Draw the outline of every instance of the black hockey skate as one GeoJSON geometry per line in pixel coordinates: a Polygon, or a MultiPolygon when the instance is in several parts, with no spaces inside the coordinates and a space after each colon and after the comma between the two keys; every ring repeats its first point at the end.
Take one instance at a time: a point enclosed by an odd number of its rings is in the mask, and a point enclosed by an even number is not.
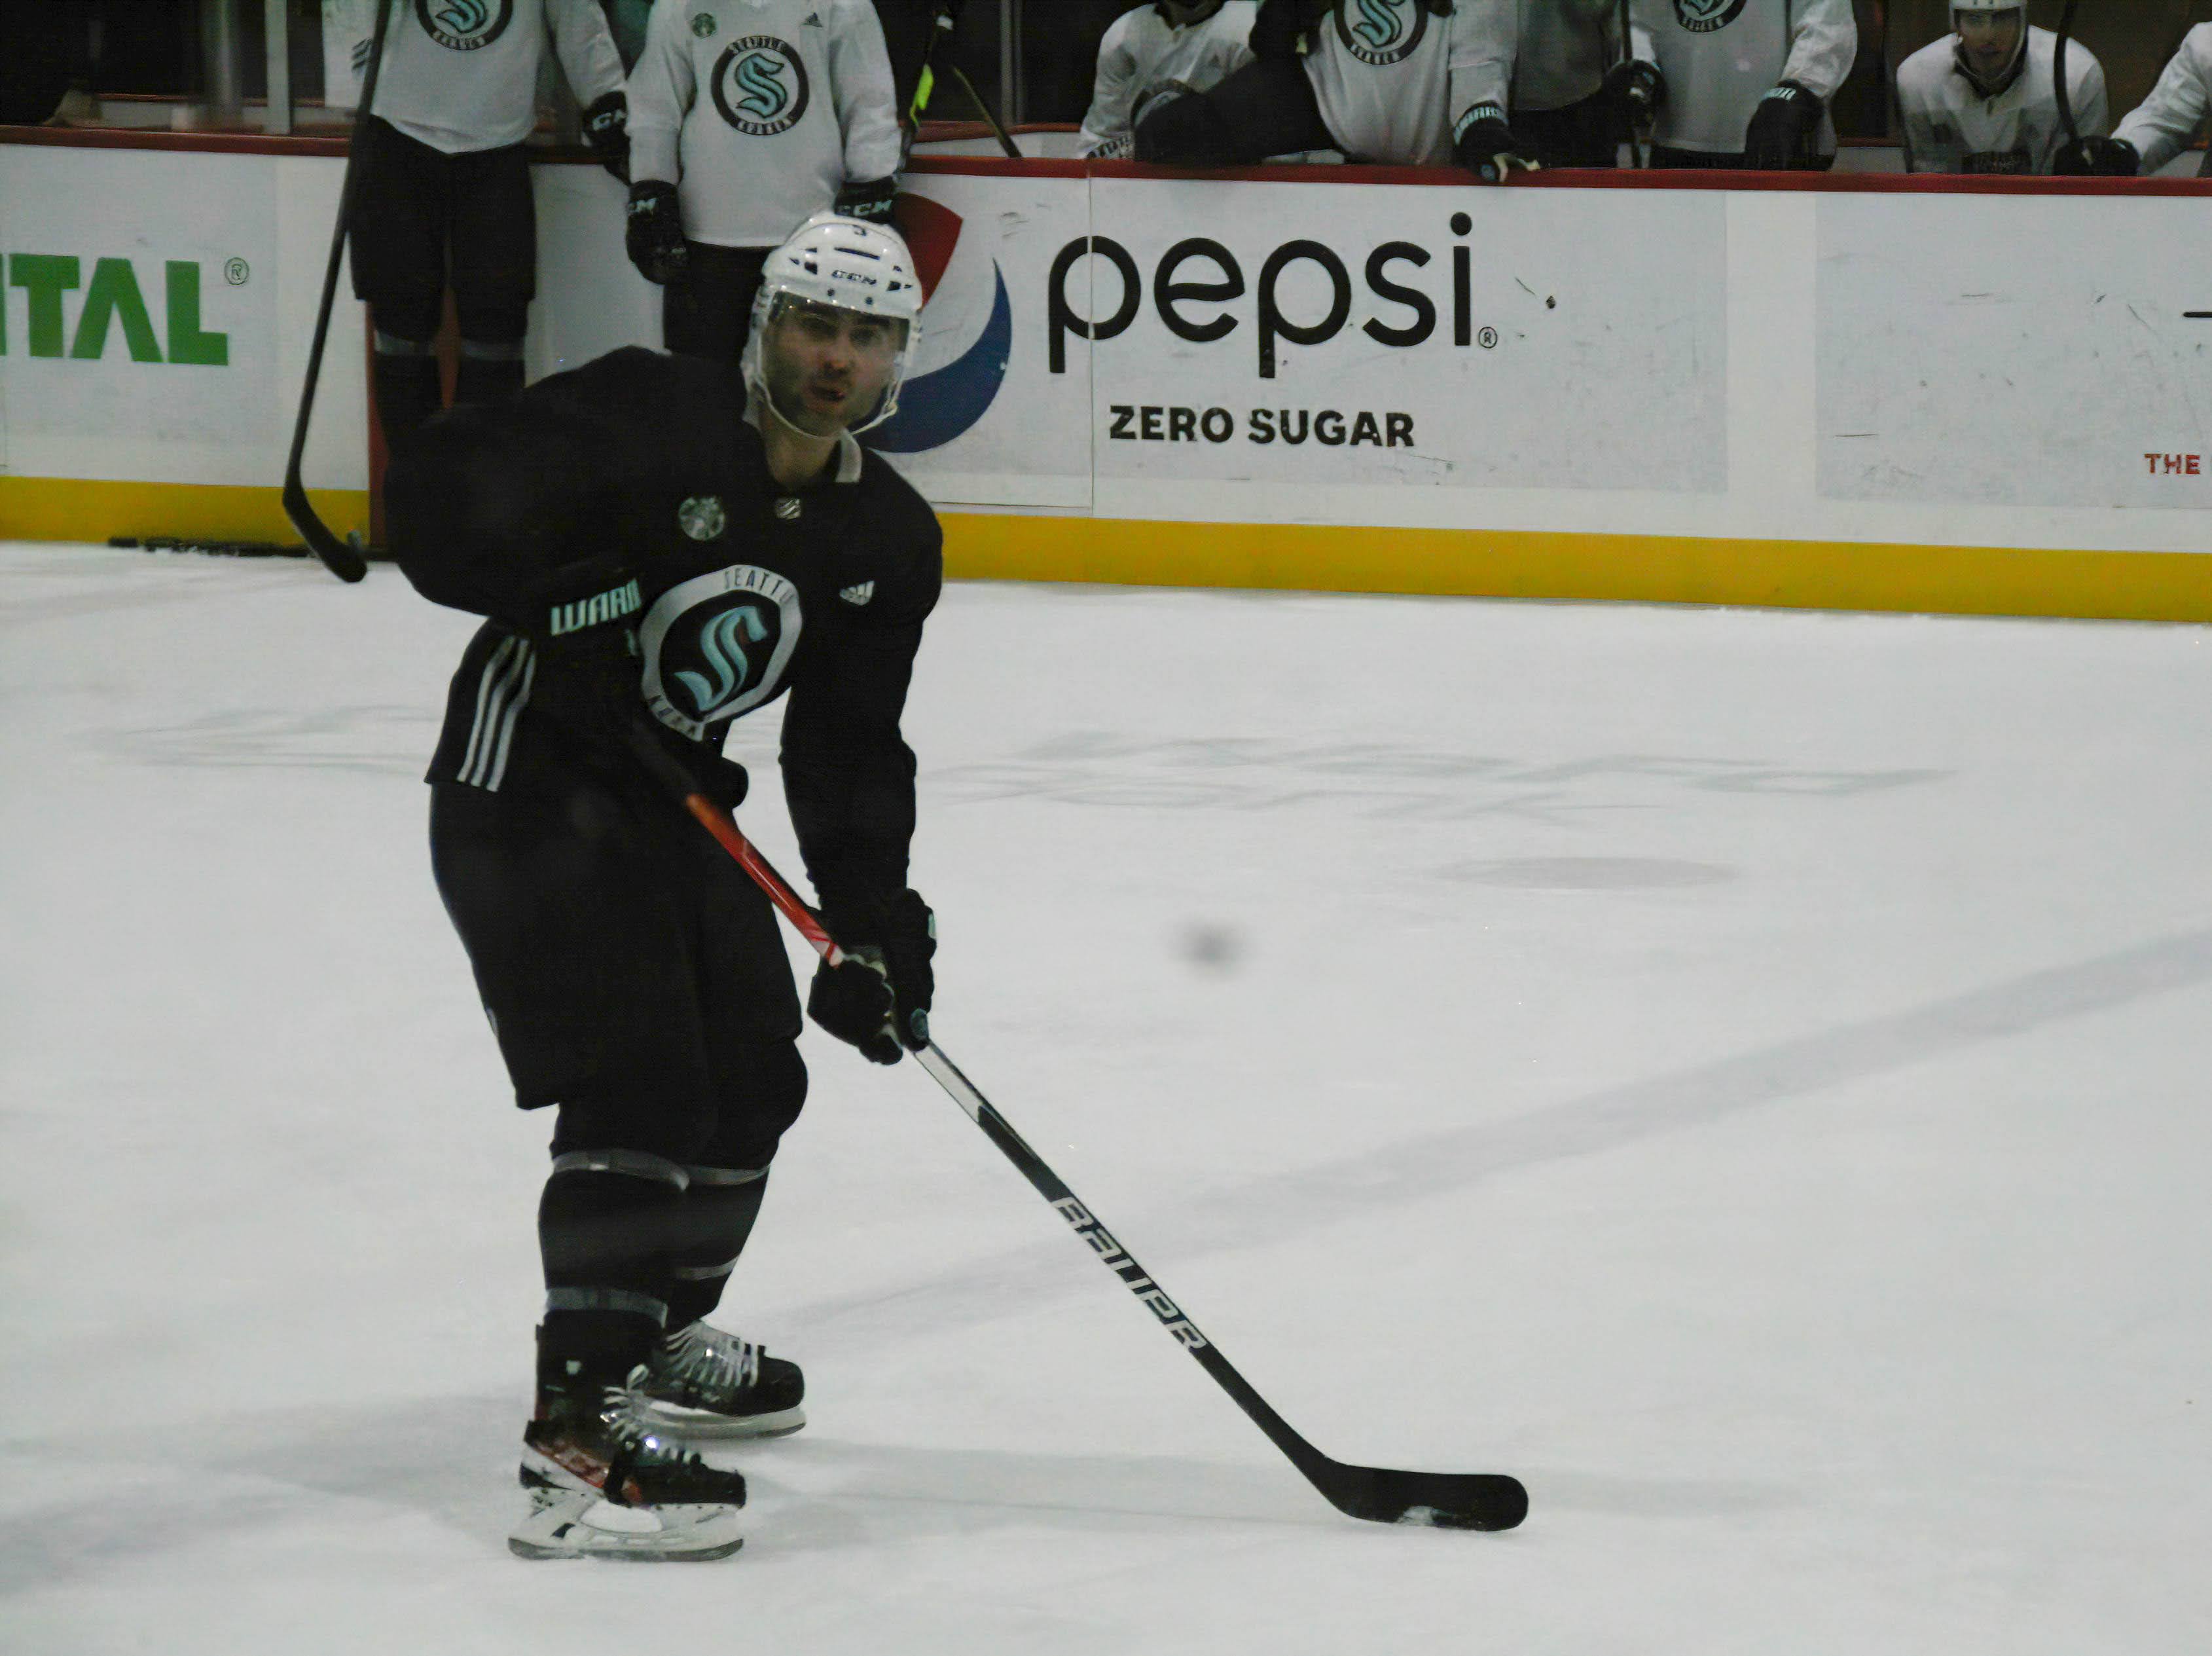
{"type": "Polygon", "coordinates": [[[768,1355],[763,1348],[698,1320],[665,1336],[632,1379],[632,1392],[640,1409],[654,1426],[686,1439],[765,1438],[789,1434],[805,1425],[803,1374],[797,1363],[768,1355]]]}
{"type": "Polygon", "coordinates": [[[707,1465],[696,1454],[684,1451],[642,1416],[631,1391],[647,1375],[641,1364],[623,1384],[574,1395],[542,1394],[538,1416],[526,1426],[520,1480],[533,1495],[533,1512],[508,1537],[511,1551],[532,1559],[585,1556],[643,1560],[702,1560],[727,1556],[743,1544],[736,1513],[746,1499],[743,1475],[707,1465]]]}

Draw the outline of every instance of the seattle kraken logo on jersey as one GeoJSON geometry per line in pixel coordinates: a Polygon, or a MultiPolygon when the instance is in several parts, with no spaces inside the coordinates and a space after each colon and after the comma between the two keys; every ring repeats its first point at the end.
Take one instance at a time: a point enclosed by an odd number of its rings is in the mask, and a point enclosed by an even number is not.
{"type": "Polygon", "coordinates": [[[1341,0],[1335,13],[1340,42],[1355,58],[1370,65],[1389,66],[1403,61],[1419,46],[1425,33],[1428,21],[1427,0],[1341,0]]]}
{"type": "Polygon", "coordinates": [[[756,566],[738,563],[680,583],[653,601],[638,628],[639,644],[644,661],[641,686],[648,706],[659,721],[696,740],[703,740],[709,727],[747,712],[777,693],[803,626],[798,590],[787,578],[756,566]]]}
{"type": "Polygon", "coordinates": [[[803,118],[810,100],[810,82],[803,61],[795,48],[774,36],[757,35],[738,39],[723,52],[712,76],[713,94],[719,112],[734,129],[751,136],[771,137],[789,130],[803,118]]]}
{"type": "Polygon", "coordinates": [[[712,711],[749,680],[752,665],[744,645],[765,643],[771,633],[759,606],[749,604],[721,612],[700,630],[696,643],[708,672],[674,669],[672,675],[690,694],[694,711],[702,715],[712,711]]]}
{"type": "Polygon", "coordinates": [[[1674,0],[1674,8],[1678,21],[1685,31],[1694,33],[1714,32],[1731,23],[1744,9],[1746,0],[1674,0]]]}
{"type": "Polygon", "coordinates": [[[440,46],[459,52],[472,52],[492,43],[506,32],[513,18],[514,0],[415,0],[415,9],[422,29],[440,46]]]}

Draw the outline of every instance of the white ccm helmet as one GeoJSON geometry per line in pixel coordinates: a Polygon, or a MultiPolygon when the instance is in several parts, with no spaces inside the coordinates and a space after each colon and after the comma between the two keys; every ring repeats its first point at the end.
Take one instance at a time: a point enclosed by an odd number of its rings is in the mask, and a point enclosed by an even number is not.
{"type": "Polygon", "coordinates": [[[813,215],[783,244],[769,253],[752,313],[750,332],[740,363],[745,386],[779,418],[785,417],[773,405],[762,362],[764,337],[780,307],[789,301],[808,301],[904,324],[904,336],[880,405],[866,420],[847,429],[855,434],[874,428],[896,413],[900,390],[914,358],[924,296],[904,238],[890,228],[826,211],[813,215]]]}
{"type": "Polygon", "coordinates": [[[2020,36],[2012,56],[1993,80],[1986,82],[1967,65],[1962,43],[1956,55],[1961,70],[1984,97],[1994,97],[2010,87],[2020,73],[2026,58],[2028,40],[2028,21],[2025,0],[1951,0],[1950,13],[1954,31],[1958,31],[1961,15],[1971,15],[1987,18],[2011,12],[2019,14],[2021,24],[2020,36]]]}

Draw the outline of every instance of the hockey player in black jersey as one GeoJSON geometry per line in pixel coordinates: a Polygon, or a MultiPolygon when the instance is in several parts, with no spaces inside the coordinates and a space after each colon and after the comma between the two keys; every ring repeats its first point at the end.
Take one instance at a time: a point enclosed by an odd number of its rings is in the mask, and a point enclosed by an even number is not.
{"type": "Polygon", "coordinates": [[[774,1154],[805,1095],[799,1004],[771,907],[756,886],[647,772],[634,744],[653,742],[726,805],[744,797],[745,773],[719,753],[730,722],[788,693],[780,760],[793,822],[827,923],[855,960],[817,971],[807,1010],[821,1026],[884,1064],[925,1044],[933,986],[932,912],[906,884],[915,764],[899,727],[915,651],[939,588],[941,533],[928,504],[852,435],[894,411],[922,298],[905,245],[890,228],[823,213],[769,256],[742,368],[629,348],[540,383],[504,405],[451,411],[398,454],[386,484],[394,557],[424,596],[489,617],[462,658],[430,776],[432,863],[522,1107],[557,1112],[538,1224],[547,1292],[522,1477],[547,1494],[511,1542],[524,1556],[713,1556],[735,1549],[743,1478],[697,1460],[685,1439],[793,1431],[803,1422],[799,1368],[706,1323],[758,1215],[774,1154]]]}

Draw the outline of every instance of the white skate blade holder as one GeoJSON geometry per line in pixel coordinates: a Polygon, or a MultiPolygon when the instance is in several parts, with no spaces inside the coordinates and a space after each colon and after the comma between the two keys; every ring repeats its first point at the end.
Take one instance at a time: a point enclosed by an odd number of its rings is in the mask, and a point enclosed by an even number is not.
{"type": "Polygon", "coordinates": [[[727,1556],[740,1549],[743,1538],[736,1507],[722,1505],[667,1505],[648,1507],[621,1507],[589,1493],[548,1493],[538,1497],[529,1517],[509,1535],[509,1548],[519,1556],[533,1559],[585,1557],[630,1562],[702,1562],[727,1556]]]}
{"type": "Polygon", "coordinates": [[[641,1396],[637,1400],[640,1411],[656,1426],[681,1440],[719,1440],[775,1438],[794,1434],[806,1424],[803,1406],[751,1416],[727,1416],[707,1409],[688,1408],[641,1396]]]}

